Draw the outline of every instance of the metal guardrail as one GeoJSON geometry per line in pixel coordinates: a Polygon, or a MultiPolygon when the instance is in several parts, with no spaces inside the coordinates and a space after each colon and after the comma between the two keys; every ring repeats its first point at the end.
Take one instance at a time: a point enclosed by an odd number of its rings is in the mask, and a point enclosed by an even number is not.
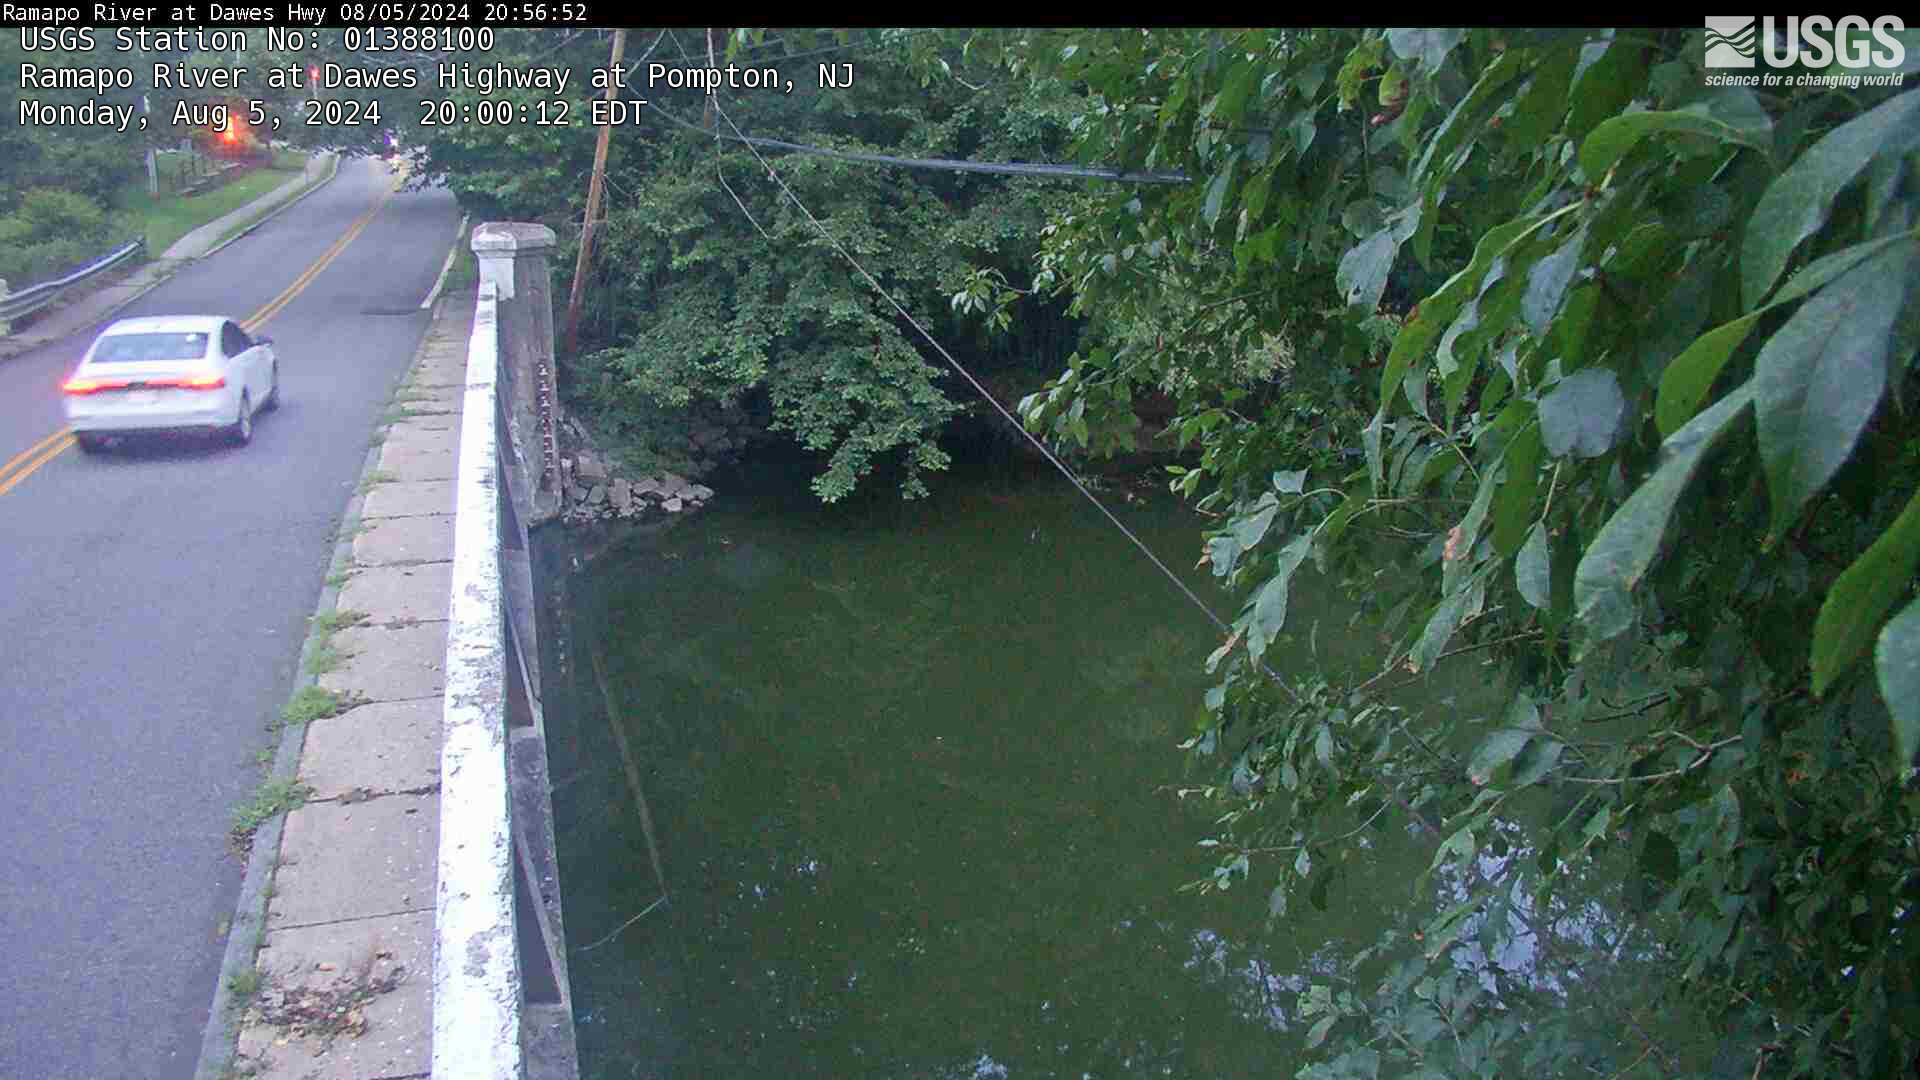
{"type": "Polygon", "coordinates": [[[509,314],[492,281],[481,284],[469,349],[456,473],[457,496],[444,697],[433,1011],[433,1080],[539,1080],[577,1076],[548,778],[524,492],[516,491],[515,450],[506,417],[515,375],[501,353],[501,319],[509,314]]]}
{"type": "Polygon", "coordinates": [[[135,239],[92,263],[61,278],[9,293],[0,294],[0,324],[32,313],[56,299],[68,288],[115,266],[144,248],[145,239],[135,239]]]}

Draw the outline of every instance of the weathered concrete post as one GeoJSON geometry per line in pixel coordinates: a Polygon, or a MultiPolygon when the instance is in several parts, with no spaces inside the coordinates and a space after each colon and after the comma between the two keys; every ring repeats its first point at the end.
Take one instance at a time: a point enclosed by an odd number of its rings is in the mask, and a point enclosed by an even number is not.
{"type": "Polygon", "coordinates": [[[557,237],[549,227],[533,223],[491,222],[474,227],[471,244],[479,263],[480,281],[496,285],[499,316],[499,346],[507,384],[504,399],[512,465],[518,475],[514,490],[526,494],[515,510],[528,528],[559,516],[562,499],[557,459],[558,406],[554,375],[554,331],[548,257],[557,237]]]}
{"type": "MultiPolygon", "coordinates": [[[[11,333],[10,321],[4,318],[0,318],[0,337],[5,337],[11,333]]],[[[0,301],[5,300],[11,293],[6,279],[0,279],[0,301]]]]}

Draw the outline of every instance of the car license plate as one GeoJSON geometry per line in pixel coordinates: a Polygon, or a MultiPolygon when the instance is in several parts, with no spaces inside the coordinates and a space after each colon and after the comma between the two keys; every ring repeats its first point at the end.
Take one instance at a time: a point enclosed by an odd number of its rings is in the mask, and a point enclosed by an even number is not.
{"type": "Polygon", "coordinates": [[[128,393],[126,400],[129,405],[151,405],[158,400],[159,394],[158,390],[133,390],[128,393]]]}

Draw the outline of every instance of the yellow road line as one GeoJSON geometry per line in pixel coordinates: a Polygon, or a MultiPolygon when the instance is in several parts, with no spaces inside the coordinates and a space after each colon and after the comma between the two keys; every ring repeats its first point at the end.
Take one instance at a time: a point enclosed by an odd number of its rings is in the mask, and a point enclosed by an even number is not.
{"type": "Polygon", "coordinates": [[[4,482],[16,467],[40,452],[68,431],[65,427],[42,439],[18,454],[0,466],[0,482],[4,482]]]}
{"type": "Polygon", "coordinates": [[[354,239],[370,224],[384,205],[398,189],[399,181],[387,187],[376,200],[337,241],[280,294],[241,323],[248,332],[252,333],[288,304],[349,246],[354,239]]]}
{"type": "Polygon", "coordinates": [[[39,468],[74,444],[75,440],[71,431],[63,429],[53,435],[54,441],[51,447],[34,460],[0,483],[0,495],[4,495],[39,468]]]}
{"type": "MultiPolygon", "coordinates": [[[[402,174],[382,192],[371,207],[325,252],[286,289],[241,324],[250,334],[286,306],[356,238],[374,219],[380,210],[405,182],[406,176],[402,174]]],[[[0,495],[4,495],[33,473],[73,445],[76,441],[70,429],[63,427],[13,457],[0,467],[0,495]]]]}

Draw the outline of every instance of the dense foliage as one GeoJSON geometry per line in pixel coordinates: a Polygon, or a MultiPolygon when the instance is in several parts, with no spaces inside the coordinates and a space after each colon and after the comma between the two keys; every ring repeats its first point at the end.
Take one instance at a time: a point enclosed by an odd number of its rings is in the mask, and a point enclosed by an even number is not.
{"type": "MultiPolygon", "coordinates": [[[[1701,33],[1495,30],[979,32],[969,55],[1035,81],[1084,86],[1090,101],[1077,126],[1085,159],[1188,171],[1188,188],[1121,192],[1058,219],[1039,272],[1090,318],[1088,346],[1026,412],[1034,426],[1089,446],[1134,426],[1131,403],[1148,390],[1178,399],[1172,431],[1201,456],[1174,484],[1223,517],[1204,558],[1249,598],[1212,662],[1218,676],[1193,746],[1219,777],[1190,794],[1221,803],[1212,889],[1263,878],[1276,919],[1300,902],[1337,903],[1348,868],[1402,830],[1429,846],[1435,916],[1316,984],[1301,1004],[1325,1057],[1302,1075],[1909,1075],[1920,1051],[1920,863],[1914,757],[1920,738],[1920,502],[1914,366],[1920,321],[1920,91],[1890,87],[1707,87],[1701,33]],[[1317,663],[1286,605],[1296,574],[1343,583],[1388,651],[1378,667],[1317,663]],[[1396,690],[1467,664],[1491,701],[1412,707],[1396,690]],[[1633,913],[1653,937],[1644,950],[1577,917],[1576,894],[1633,913]]],[[[1920,71],[1920,41],[1906,34],[1904,72],[1920,71]]]]}
{"type": "Polygon", "coordinates": [[[52,188],[35,188],[25,193],[12,213],[0,214],[0,280],[27,285],[55,277],[61,272],[85,264],[111,248],[117,238],[106,215],[97,204],[78,193],[52,188]]]}
{"type": "MultiPolygon", "coordinates": [[[[577,350],[562,359],[562,390],[636,464],[686,464],[685,428],[721,430],[736,446],[743,430],[782,432],[824,461],[813,487],[825,499],[841,499],[877,466],[898,472],[902,492],[924,493],[923,473],[946,465],[939,433],[972,396],[885,299],[856,277],[736,135],[768,136],[846,152],[996,160],[1052,160],[1063,154],[1068,135],[1058,105],[1067,95],[1026,87],[975,93],[946,80],[928,85],[908,59],[922,31],[785,31],[777,33],[629,30],[615,96],[628,110],[610,142],[577,350]],[[777,88],[702,91],[646,84],[649,63],[703,68],[711,63],[778,72],[777,88]],[[852,85],[823,88],[816,75],[820,64],[834,65],[852,85]]],[[[607,94],[592,78],[609,64],[609,32],[499,32],[486,53],[393,54],[386,62],[434,90],[369,94],[415,167],[416,182],[446,182],[477,220],[538,220],[554,227],[561,245],[552,258],[557,295],[570,293],[595,148],[591,106],[607,94]],[[565,91],[437,86],[444,63],[570,72],[565,91]],[[460,123],[438,122],[417,103],[422,96],[445,100],[460,123]],[[499,103],[529,108],[527,121],[491,124],[499,103]]],[[[1072,342],[1074,328],[1056,306],[1025,321],[1012,339],[994,336],[950,311],[946,299],[975,275],[1021,273],[1030,265],[1059,182],[897,168],[766,149],[792,193],[911,311],[934,318],[936,337],[966,349],[969,362],[1011,386],[1037,384],[1072,342]]],[[[334,30],[305,54],[319,70],[369,68],[334,30]]],[[[301,129],[294,134],[311,142],[370,152],[382,146],[350,128],[301,129]]]]}

